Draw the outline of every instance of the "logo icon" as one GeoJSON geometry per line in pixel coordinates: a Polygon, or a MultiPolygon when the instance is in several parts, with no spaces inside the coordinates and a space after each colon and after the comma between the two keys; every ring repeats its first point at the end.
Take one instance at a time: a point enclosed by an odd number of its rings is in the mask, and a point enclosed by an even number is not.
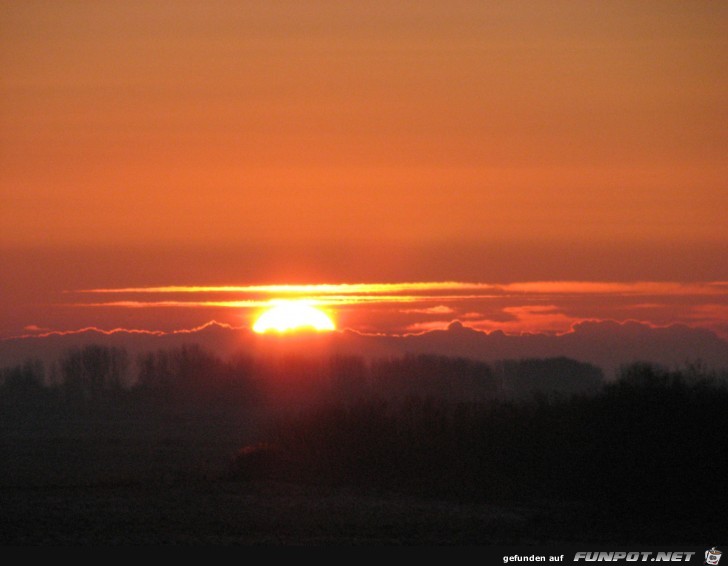
{"type": "Polygon", "coordinates": [[[705,563],[709,565],[714,566],[718,565],[720,559],[722,554],[722,552],[714,547],[705,552],[705,563]]]}

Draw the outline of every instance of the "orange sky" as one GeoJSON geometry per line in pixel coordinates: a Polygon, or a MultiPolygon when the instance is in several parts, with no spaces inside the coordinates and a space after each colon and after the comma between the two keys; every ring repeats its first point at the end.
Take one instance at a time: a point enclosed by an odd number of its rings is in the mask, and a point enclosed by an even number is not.
{"type": "Polygon", "coordinates": [[[0,260],[0,281],[8,327],[19,328],[27,305],[35,322],[62,290],[122,286],[350,281],[721,280],[728,278],[728,166],[727,105],[728,5],[718,2],[634,1],[395,2],[71,1],[0,0],[0,260]]]}

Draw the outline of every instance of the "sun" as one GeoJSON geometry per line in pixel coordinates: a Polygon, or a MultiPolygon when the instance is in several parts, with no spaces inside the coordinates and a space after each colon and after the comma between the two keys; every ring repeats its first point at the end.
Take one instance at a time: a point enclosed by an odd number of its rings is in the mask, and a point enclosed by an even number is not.
{"type": "Polygon", "coordinates": [[[326,313],[304,301],[278,301],[271,308],[258,317],[252,328],[257,333],[275,332],[284,333],[302,330],[329,331],[335,330],[335,324],[326,313]]]}

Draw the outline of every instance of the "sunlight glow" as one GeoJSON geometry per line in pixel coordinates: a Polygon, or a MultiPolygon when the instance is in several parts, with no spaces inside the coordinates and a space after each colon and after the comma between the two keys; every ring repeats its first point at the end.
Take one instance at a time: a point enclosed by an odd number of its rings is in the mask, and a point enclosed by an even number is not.
{"type": "Polygon", "coordinates": [[[263,313],[257,320],[253,326],[253,330],[257,333],[265,333],[271,331],[279,333],[284,333],[301,330],[330,331],[335,330],[335,325],[328,315],[321,310],[303,301],[279,301],[271,308],[263,313]]]}

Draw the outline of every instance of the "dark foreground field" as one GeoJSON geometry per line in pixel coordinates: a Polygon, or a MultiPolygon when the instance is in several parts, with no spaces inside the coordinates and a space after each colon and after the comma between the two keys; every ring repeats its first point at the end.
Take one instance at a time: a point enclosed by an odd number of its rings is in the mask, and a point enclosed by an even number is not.
{"type": "Polygon", "coordinates": [[[457,502],[354,487],[259,479],[249,481],[231,477],[231,464],[238,449],[260,435],[262,416],[253,414],[204,415],[171,409],[167,412],[136,414],[124,411],[71,416],[27,413],[3,428],[0,467],[0,545],[272,544],[277,545],[379,544],[422,545],[536,542],[544,510],[468,502],[457,502]]]}
{"type": "Polygon", "coordinates": [[[277,483],[243,483],[203,480],[167,484],[147,483],[123,485],[66,486],[2,489],[3,517],[0,541],[3,545],[80,544],[272,544],[276,545],[387,544],[424,545],[530,543],[541,542],[537,535],[539,516],[534,511],[477,504],[443,502],[405,496],[364,494],[341,488],[305,486],[277,483]]]}

